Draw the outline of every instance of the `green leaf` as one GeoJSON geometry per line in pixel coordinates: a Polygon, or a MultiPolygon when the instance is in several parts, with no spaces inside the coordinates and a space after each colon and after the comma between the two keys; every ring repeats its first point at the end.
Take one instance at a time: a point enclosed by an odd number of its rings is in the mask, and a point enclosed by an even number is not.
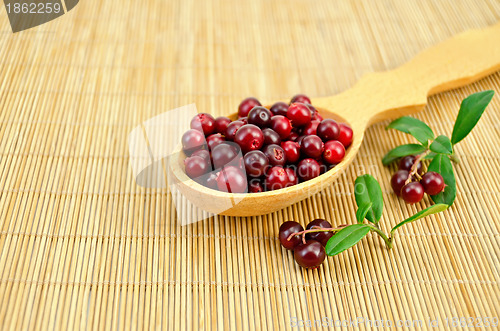
{"type": "Polygon", "coordinates": [[[429,148],[432,151],[439,154],[445,154],[449,155],[453,153],[453,150],[451,142],[449,138],[443,135],[440,135],[432,142],[429,148]]]}
{"type": "Polygon", "coordinates": [[[444,190],[445,191],[431,197],[433,201],[437,204],[446,204],[450,206],[452,205],[456,197],[456,182],[451,162],[448,156],[442,154],[438,154],[431,162],[428,167],[428,171],[433,171],[438,173],[442,176],[444,180],[446,185],[444,190]]]}
{"type": "Polygon", "coordinates": [[[359,207],[356,212],[356,216],[358,223],[363,223],[364,220],[367,214],[370,210],[372,207],[373,203],[371,202],[367,203],[366,203],[359,207]]]}
{"type": "Polygon", "coordinates": [[[355,245],[357,243],[370,231],[370,227],[365,224],[354,224],[346,227],[341,230],[329,239],[325,248],[327,255],[332,256],[336,255],[355,245]]]}
{"type": "Polygon", "coordinates": [[[410,155],[418,154],[422,153],[427,150],[426,147],[423,146],[419,144],[408,144],[404,145],[401,145],[395,148],[390,151],[383,157],[382,162],[385,166],[393,162],[402,157],[410,155]]]}
{"type": "Polygon", "coordinates": [[[372,176],[367,174],[362,176],[357,177],[355,184],[355,197],[357,205],[360,208],[364,207],[367,204],[371,203],[371,207],[367,211],[363,218],[367,219],[371,222],[376,224],[380,220],[382,213],[383,207],[383,203],[382,192],[379,182],[372,176]]]}
{"type": "Polygon", "coordinates": [[[398,228],[405,224],[406,224],[433,214],[438,213],[445,210],[450,206],[446,204],[436,204],[418,212],[412,216],[406,219],[395,226],[393,228],[391,231],[391,234],[398,228]]]}
{"type": "Polygon", "coordinates": [[[492,99],[494,94],[494,90],[487,90],[470,95],[462,101],[453,130],[451,140],[452,144],[456,144],[466,137],[478,122],[484,111],[492,99]]]}
{"type": "Polygon", "coordinates": [[[408,133],[415,137],[421,144],[427,145],[428,140],[434,139],[434,134],[431,128],[426,124],[422,121],[408,116],[404,116],[397,119],[393,121],[388,125],[386,129],[395,129],[405,133],[408,133]]]}
{"type": "Polygon", "coordinates": [[[422,159],[423,160],[432,160],[437,154],[433,152],[428,153],[430,154],[425,155],[422,159]]]}

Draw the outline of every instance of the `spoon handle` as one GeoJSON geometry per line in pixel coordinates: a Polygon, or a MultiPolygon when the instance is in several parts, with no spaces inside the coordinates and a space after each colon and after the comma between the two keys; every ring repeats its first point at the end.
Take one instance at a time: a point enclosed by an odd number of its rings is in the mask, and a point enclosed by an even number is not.
{"type": "Polygon", "coordinates": [[[411,60],[398,68],[384,72],[370,73],[364,76],[350,89],[336,96],[313,100],[313,104],[337,114],[346,119],[352,124],[361,129],[376,122],[409,114],[419,111],[426,105],[427,96],[466,85],[495,72],[500,69],[500,22],[485,29],[467,31],[421,52],[411,60]]]}

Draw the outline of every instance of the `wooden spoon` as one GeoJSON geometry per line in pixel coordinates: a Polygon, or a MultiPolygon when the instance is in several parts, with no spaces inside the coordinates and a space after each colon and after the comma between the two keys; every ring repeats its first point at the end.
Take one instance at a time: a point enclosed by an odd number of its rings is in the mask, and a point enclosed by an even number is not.
{"type": "Polygon", "coordinates": [[[373,123],[418,112],[424,108],[428,96],[468,84],[495,72],[500,69],[500,23],[484,29],[465,32],[424,51],[405,64],[393,70],[367,74],[349,90],[331,97],[317,98],[312,99],[312,103],[324,118],[331,118],[350,124],[354,133],[354,139],[342,162],[321,176],[294,186],[274,191],[260,193],[234,194],[216,191],[205,187],[188,178],[184,172],[183,153],[177,153],[170,160],[170,170],[178,182],[176,186],[186,198],[200,208],[218,214],[234,216],[249,216],[265,214],[282,209],[306,198],[329,186],[346,168],[353,160],[363,140],[365,130],[373,123]]]}

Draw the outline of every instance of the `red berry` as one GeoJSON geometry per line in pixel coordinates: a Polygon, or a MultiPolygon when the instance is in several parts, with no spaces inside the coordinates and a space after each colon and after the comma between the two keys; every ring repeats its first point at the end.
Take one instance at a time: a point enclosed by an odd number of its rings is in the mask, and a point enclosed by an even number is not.
{"type": "Polygon", "coordinates": [[[290,164],[296,163],[299,159],[300,157],[300,147],[298,143],[296,142],[290,141],[286,141],[281,143],[281,146],[285,152],[287,163],[290,164]]]}
{"type": "Polygon", "coordinates": [[[287,174],[288,178],[288,182],[287,187],[290,186],[292,186],[298,184],[298,178],[294,170],[290,168],[286,168],[285,170],[287,174]]]}
{"type": "Polygon", "coordinates": [[[209,149],[211,150],[216,146],[220,144],[225,141],[224,137],[219,133],[215,133],[207,137],[206,139],[209,149]]]}
{"type": "Polygon", "coordinates": [[[306,181],[314,178],[320,175],[320,167],[317,161],[313,159],[309,158],[307,158],[299,162],[297,170],[298,177],[303,181],[306,181]]]}
{"type": "Polygon", "coordinates": [[[298,94],[294,96],[293,96],[290,102],[290,104],[295,103],[306,103],[311,104],[311,101],[309,97],[303,94],[298,94]]]}
{"type": "Polygon", "coordinates": [[[345,155],[345,150],[344,145],[340,142],[335,140],[331,140],[331,141],[326,142],[324,146],[323,158],[327,163],[332,164],[336,164],[340,163],[343,159],[345,155]]]}
{"type": "Polygon", "coordinates": [[[283,149],[278,145],[273,144],[271,145],[267,145],[263,150],[264,154],[266,155],[268,159],[270,164],[273,166],[284,166],[286,163],[286,155],[283,149]]]}
{"type": "Polygon", "coordinates": [[[202,148],[206,146],[206,143],[205,138],[202,132],[194,129],[190,129],[184,133],[181,140],[182,142],[183,149],[186,154],[189,155],[195,151],[202,148]]]}
{"type": "Polygon", "coordinates": [[[323,141],[336,140],[338,139],[339,135],[340,128],[336,121],[335,121],[331,119],[326,119],[322,121],[321,122],[317,128],[317,134],[323,141]]]}
{"type": "Polygon", "coordinates": [[[192,153],[191,156],[199,156],[206,160],[207,162],[211,162],[211,157],[209,151],[204,149],[200,149],[192,153]]]}
{"type": "Polygon", "coordinates": [[[222,143],[214,147],[211,154],[212,156],[212,161],[215,169],[217,169],[227,165],[239,166],[240,162],[241,155],[237,146],[234,146],[234,143],[229,143],[225,142],[227,143],[222,143]]]}
{"type": "Polygon", "coordinates": [[[311,121],[311,112],[307,106],[305,104],[301,103],[292,103],[289,107],[287,112],[287,116],[290,121],[291,121],[293,126],[298,127],[303,126],[307,124],[311,121]]]}
{"type": "Polygon", "coordinates": [[[232,122],[227,126],[225,134],[226,140],[230,141],[234,141],[235,133],[236,135],[237,130],[245,124],[243,121],[241,121],[237,120],[239,121],[234,121],[232,122]]]}
{"type": "Polygon", "coordinates": [[[286,116],[288,108],[288,104],[287,104],[283,102],[277,102],[271,106],[270,110],[273,115],[279,115],[286,116]]]}
{"type": "MultiPolygon", "coordinates": [[[[334,233],[330,231],[328,232],[311,232],[306,234],[306,239],[311,240],[315,240],[319,242],[325,247],[328,241],[334,234],[334,233]]],[[[327,221],[323,219],[316,219],[312,221],[306,226],[306,230],[315,229],[323,229],[332,228],[331,224],[327,221]]]]}
{"type": "Polygon", "coordinates": [[[215,120],[215,132],[225,135],[227,127],[231,122],[232,121],[228,118],[223,116],[219,117],[218,116],[215,120]]]}
{"type": "Polygon", "coordinates": [[[247,175],[254,177],[259,177],[264,175],[269,166],[268,158],[262,151],[257,150],[251,151],[245,154],[244,159],[244,163],[247,175]]]}
{"type": "Polygon", "coordinates": [[[244,153],[254,150],[260,149],[263,145],[264,141],[264,137],[262,132],[260,128],[252,124],[246,124],[239,128],[235,135],[234,140],[241,148],[244,153]]]}
{"type": "Polygon", "coordinates": [[[207,175],[206,178],[206,180],[204,185],[209,188],[216,190],[218,190],[217,179],[217,173],[212,172],[207,175]]]}
{"type": "Polygon", "coordinates": [[[271,168],[268,172],[266,176],[265,183],[266,190],[269,191],[277,190],[285,187],[288,185],[289,181],[288,175],[286,171],[283,167],[279,166],[276,166],[271,168]]]}
{"type": "Polygon", "coordinates": [[[313,240],[309,240],[304,244],[302,243],[295,247],[294,252],[294,258],[297,263],[301,266],[305,268],[317,268],[324,260],[326,256],[325,249],[322,244],[317,241],[313,240]]]}
{"type": "Polygon", "coordinates": [[[257,106],[251,109],[248,115],[248,119],[247,119],[249,124],[253,124],[261,128],[264,128],[269,126],[271,122],[272,113],[267,109],[261,106],[257,106]]]}
{"type": "Polygon", "coordinates": [[[343,144],[345,148],[349,147],[351,145],[353,138],[353,132],[351,128],[347,125],[342,123],[338,125],[340,129],[339,131],[339,135],[337,139],[338,140],[343,144]]]}
{"type": "Polygon", "coordinates": [[[281,143],[281,139],[278,133],[277,133],[273,130],[269,128],[266,128],[262,130],[262,132],[264,136],[264,145],[277,144],[279,145],[281,143]]]}
{"type": "Polygon", "coordinates": [[[287,139],[290,141],[294,141],[293,142],[297,141],[298,137],[299,139],[299,134],[296,132],[291,132],[287,139]]]}
{"type": "Polygon", "coordinates": [[[205,136],[207,136],[211,134],[215,131],[215,120],[212,115],[205,113],[200,113],[195,116],[191,121],[190,125],[191,129],[195,129],[203,132],[205,136]]]}
{"type": "MultiPolygon", "coordinates": [[[[411,171],[411,169],[415,162],[416,158],[416,157],[412,155],[404,157],[399,161],[399,170],[404,170],[411,171]]],[[[422,172],[422,163],[419,163],[417,167],[417,171],[420,175],[422,172]]]]}
{"type": "Polygon", "coordinates": [[[323,119],[319,114],[318,110],[312,105],[309,103],[303,103],[310,109],[311,113],[311,121],[316,121],[321,122],[323,119]]]}
{"type": "Polygon", "coordinates": [[[391,186],[394,192],[397,196],[401,196],[401,190],[409,176],[409,172],[406,170],[399,170],[392,176],[391,181],[391,186]]]}
{"type": "Polygon", "coordinates": [[[290,135],[292,128],[292,126],[288,118],[285,117],[281,115],[276,115],[271,118],[271,129],[278,133],[281,139],[285,139],[290,135]]]}
{"type": "Polygon", "coordinates": [[[257,106],[261,106],[261,104],[257,99],[253,97],[249,97],[249,98],[244,99],[240,104],[238,108],[238,116],[241,117],[246,117],[252,108],[253,108],[257,106]]]}
{"type": "Polygon", "coordinates": [[[196,178],[201,176],[205,174],[211,170],[209,165],[207,161],[203,158],[199,156],[192,156],[190,157],[189,157],[184,160],[185,166],[185,171],[187,175],[191,178],[196,178]]]}
{"type": "Polygon", "coordinates": [[[424,189],[422,185],[418,182],[410,182],[402,187],[401,191],[401,195],[405,202],[409,204],[417,203],[421,201],[424,195],[424,189]]]}
{"type": "Polygon", "coordinates": [[[282,223],[279,229],[279,239],[282,246],[288,250],[292,250],[301,243],[301,236],[299,235],[294,236],[287,241],[288,237],[294,233],[296,233],[304,231],[303,227],[299,223],[292,221],[288,221],[283,223],[282,223]]]}
{"type": "Polygon", "coordinates": [[[253,178],[249,180],[248,185],[248,191],[251,193],[257,193],[264,192],[264,189],[262,184],[259,178],[253,178]]]}
{"type": "Polygon", "coordinates": [[[428,172],[423,175],[423,176],[420,182],[421,183],[423,187],[425,192],[430,195],[435,195],[442,192],[443,191],[445,187],[445,183],[443,178],[439,173],[435,172],[428,172]]]}
{"type": "Polygon", "coordinates": [[[248,124],[248,117],[242,117],[238,118],[238,121],[240,121],[244,123],[244,125],[248,124]]]}
{"type": "Polygon", "coordinates": [[[318,136],[314,135],[306,135],[302,140],[299,144],[300,144],[300,149],[302,154],[308,157],[314,158],[318,158],[321,157],[322,153],[323,153],[324,145],[322,141],[318,136]]]}
{"type": "Polygon", "coordinates": [[[238,168],[233,166],[225,166],[217,175],[217,179],[216,179],[219,190],[224,192],[235,193],[247,193],[247,181],[246,177],[242,171],[238,168]]]}
{"type": "Polygon", "coordinates": [[[312,120],[311,122],[304,127],[303,132],[304,135],[316,135],[317,133],[317,128],[320,123],[320,121],[316,120],[312,120]]]}

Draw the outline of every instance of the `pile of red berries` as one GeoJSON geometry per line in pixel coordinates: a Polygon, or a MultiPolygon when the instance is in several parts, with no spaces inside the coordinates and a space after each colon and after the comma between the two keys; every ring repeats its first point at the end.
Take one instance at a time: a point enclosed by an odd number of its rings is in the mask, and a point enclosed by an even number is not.
{"type": "Polygon", "coordinates": [[[334,230],[329,222],[323,219],[315,219],[306,226],[306,231],[299,223],[292,221],[288,221],[281,224],[279,231],[279,238],[281,245],[285,248],[294,252],[294,259],[301,267],[314,269],[318,267],[324,260],[326,256],[325,247],[328,241],[334,234],[334,230]]]}
{"type": "Polygon", "coordinates": [[[187,175],[206,187],[226,192],[236,193],[272,191],[294,185],[315,178],[343,160],[346,148],[352,143],[353,133],[351,128],[345,124],[339,123],[331,119],[323,119],[306,95],[295,95],[288,104],[279,101],[267,109],[255,98],[244,99],[240,104],[238,110],[238,120],[232,121],[226,117],[214,118],[205,112],[197,115],[191,120],[191,128],[182,137],[182,148],[187,157],[185,161],[185,170],[187,175]]]}
{"type": "Polygon", "coordinates": [[[405,202],[411,204],[421,202],[425,192],[430,195],[435,195],[443,191],[445,187],[445,183],[443,178],[439,173],[433,172],[428,172],[424,174],[420,159],[414,156],[407,156],[400,159],[399,164],[399,170],[391,177],[391,185],[396,195],[402,197],[405,202]]]}

